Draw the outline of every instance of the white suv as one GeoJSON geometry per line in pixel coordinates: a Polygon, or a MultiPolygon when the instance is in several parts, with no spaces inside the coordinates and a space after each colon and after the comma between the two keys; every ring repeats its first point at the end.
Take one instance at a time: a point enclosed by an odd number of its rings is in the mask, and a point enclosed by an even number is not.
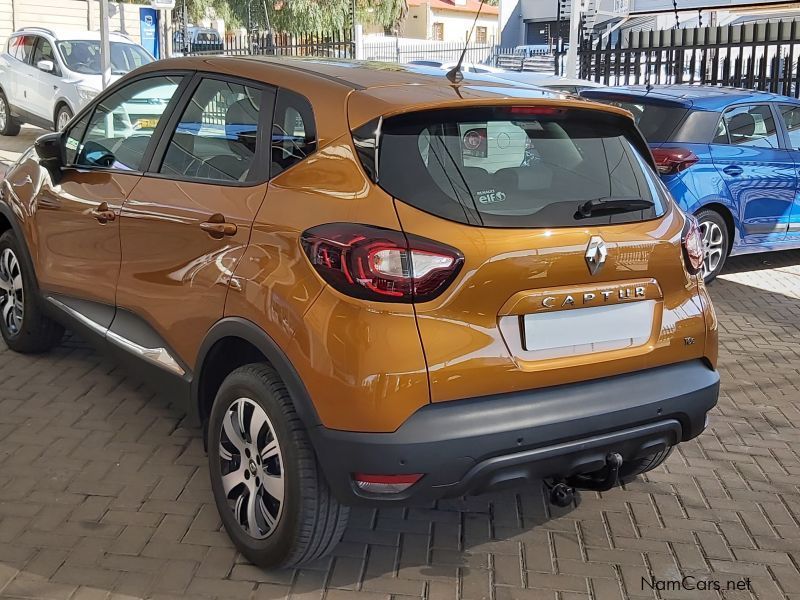
{"type": "MultiPolygon", "coordinates": [[[[26,27],[12,34],[5,49],[0,56],[0,135],[17,135],[21,123],[28,123],[51,129],[61,130],[77,111],[98,94],[102,87],[99,32],[69,31],[60,32],[38,27],[26,27]]],[[[153,61],[153,57],[142,47],[121,34],[110,34],[110,57],[112,81],[135,68],[153,61]]]]}

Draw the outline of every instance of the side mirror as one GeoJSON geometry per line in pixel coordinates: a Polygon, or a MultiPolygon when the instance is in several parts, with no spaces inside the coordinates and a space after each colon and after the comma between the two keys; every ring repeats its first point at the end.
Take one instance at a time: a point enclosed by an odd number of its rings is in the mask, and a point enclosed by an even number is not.
{"type": "Polygon", "coordinates": [[[34,148],[39,158],[40,164],[52,172],[59,170],[63,163],[63,138],[60,132],[46,134],[36,139],[34,143],[34,148]]]}
{"type": "Polygon", "coordinates": [[[42,71],[49,73],[53,73],[55,70],[55,65],[53,61],[49,60],[43,60],[45,59],[37,61],[37,68],[42,71]]]}

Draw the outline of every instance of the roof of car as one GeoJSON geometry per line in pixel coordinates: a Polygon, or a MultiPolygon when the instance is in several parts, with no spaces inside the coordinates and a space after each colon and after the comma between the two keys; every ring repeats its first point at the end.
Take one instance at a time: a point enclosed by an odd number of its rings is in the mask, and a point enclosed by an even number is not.
{"type": "MultiPolygon", "coordinates": [[[[148,65],[147,70],[157,70],[183,68],[224,72],[229,69],[233,72],[255,68],[264,69],[265,76],[269,71],[290,69],[294,74],[309,80],[326,81],[354,90],[362,90],[398,86],[434,86],[454,89],[453,85],[445,78],[442,69],[413,65],[340,59],[257,56],[231,57],[216,56],[212,57],[189,57],[164,60],[148,65]]],[[[558,94],[530,86],[520,86],[488,78],[486,74],[475,74],[464,72],[465,86],[471,82],[480,87],[487,94],[515,95],[519,97],[558,97],[558,94]]]]}
{"type": "Polygon", "coordinates": [[[721,86],[703,85],[675,84],[677,85],[636,85],[600,88],[585,91],[581,94],[588,98],[602,97],[607,98],[611,96],[625,97],[636,96],[679,105],[696,109],[714,111],[721,110],[730,105],[743,102],[754,102],[777,101],[796,103],[800,103],[797,99],[777,94],[755,90],[721,86]]]}
{"type": "MultiPolygon", "coordinates": [[[[100,40],[100,31],[79,30],[64,28],[40,27],[30,26],[16,31],[13,35],[48,35],[54,39],[67,41],[72,40],[89,40],[91,41],[100,40]]],[[[135,43],[125,35],[117,32],[110,32],[109,39],[113,41],[135,43]]]]}

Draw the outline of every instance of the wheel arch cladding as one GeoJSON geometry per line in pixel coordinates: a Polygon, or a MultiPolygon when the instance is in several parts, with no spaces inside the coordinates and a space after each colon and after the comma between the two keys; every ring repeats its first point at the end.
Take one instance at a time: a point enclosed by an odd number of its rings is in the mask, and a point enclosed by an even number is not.
{"type": "Polygon", "coordinates": [[[235,369],[246,364],[262,362],[268,363],[275,369],[286,385],[291,396],[298,415],[304,424],[309,429],[320,424],[319,418],[307,392],[297,372],[285,354],[273,340],[253,322],[237,317],[229,317],[218,322],[209,331],[199,351],[192,387],[192,400],[188,416],[195,422],[206,423],[217,392],[224,379],[235,369]]]}

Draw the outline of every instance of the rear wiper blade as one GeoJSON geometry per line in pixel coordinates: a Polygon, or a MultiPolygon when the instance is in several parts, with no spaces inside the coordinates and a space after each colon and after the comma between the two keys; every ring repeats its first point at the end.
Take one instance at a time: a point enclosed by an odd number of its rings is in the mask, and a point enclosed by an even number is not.
{"type": "Polygon", "coordinates": [[[575,216],[576,219],[587,218],[604,214],[608,214],[630,212],[649,209],[654,207],[654,201],[636,197],[618,198],[606,197],[589,200],[578,206],[575,216]]]}

